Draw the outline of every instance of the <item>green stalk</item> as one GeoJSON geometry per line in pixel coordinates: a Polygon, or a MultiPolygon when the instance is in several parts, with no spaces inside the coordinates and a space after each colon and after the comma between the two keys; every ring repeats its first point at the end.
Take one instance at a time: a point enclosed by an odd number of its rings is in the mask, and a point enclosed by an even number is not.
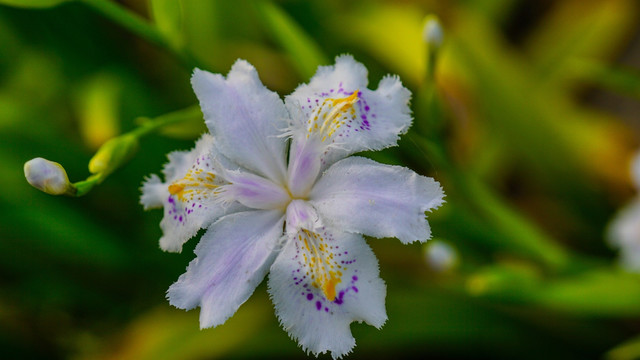
{"type": "Polygon", "coordinates": [[[190,107],[160,116],[152,119],[146,118],[139,118],[144,121],[138,128],[111,139],[104,144],[100,148],[89,162],[89,170],[93,174],[86,179],[72,184],[71,189],[66,195],[78,197],[86,194],[92,190],[95,186],[103,182],[110,174],[129,160],[137,150],[140,138],[150,134],[166,126],[193,119],[194,115],[200,119],[202,115],[198,106],[195,105],[190,107]]]}

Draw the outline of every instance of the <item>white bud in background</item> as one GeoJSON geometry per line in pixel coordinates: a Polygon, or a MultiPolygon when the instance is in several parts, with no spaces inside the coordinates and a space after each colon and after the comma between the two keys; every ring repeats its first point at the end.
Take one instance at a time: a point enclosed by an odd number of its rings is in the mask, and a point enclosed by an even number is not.
{"type": "Polygon", "coordinates": [[[457,251],[450,245],[442,241],[436,240],[427,242],[425,252],[426,262],[433,271],[440,272],[446,272],[452,270],[457,266],[459,259],[457,251]]]}
{"type": "Polygon", "coordinates": [[[632,160],[631,165],[631,176],[636,188],[640,190],[640,152],[636,154],[632,160]]]}
{"type": "Polygon", "coordinates": [[[65,194],[69,189],[71,185],[69,182],[66,172],[60,164],[41,158],[35,158],[25,163],[24,168],[25,177],[32,186],[46,193],[53,195],[58,195],[65,194]]]}
{"type": "Polygon", "coordinates": [[[423,30],[423,39],[427,45],[431,48],[438,49],[442,44],[444,35],[442,27],[437,17],[431,15],[427,17],[423,30]]]}

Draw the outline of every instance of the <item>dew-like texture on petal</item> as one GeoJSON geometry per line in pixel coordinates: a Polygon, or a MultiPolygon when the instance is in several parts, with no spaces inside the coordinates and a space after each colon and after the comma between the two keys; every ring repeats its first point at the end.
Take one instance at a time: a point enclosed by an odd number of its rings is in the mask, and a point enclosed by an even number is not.
{"type": "Polygon", "coordinates": [[[301,231],[295,237],[290,238],[271,268],[268,282],[269,290],[279,320],[284,329],[307,351],[316,355],[329,351],[334,359],[339,358],[349,353],[356,344],[350,330],[350,323],[363,321],[379,329],[387,319],[384,304],[386,292],[385,284],[379,277],[377,259],[361,235],[319,229],[316,233],[301,231]]]}
{"type": "Polygon", "coordinates": [[[621,209],[616,215],[608,227],[608,238],[611,246],[620,250],[620,263],[627,270],[635,272],[640,272],[640,198],[636,198],[632,202],[621,209]]]}
{"type": "Polygon", "coordinates": [[[419,175],[405,167],[384,165],[363,157],[350,157],[333,164],[319,179],[311,193],[310,202],[316,209],[326,226],[376,237],[395,237],[406,243],[417,241],[426,241],[430,236],[430,228],[425,216],[425,211],[436,208],[443,203],[444,193],[438,182],[430,178],[419,175]]]}
{"type": "Polygon", "coordinates": [[[180,252],[183,244],[197,233],[202,228],[206,227],[218,218],[225,214],[237,211],[243,208],[237,203],[222,205],[216,198],[216,190],[226,182],[218,177],[220,170],[215,168],[220,155],[215,153],[214,140],[210,135],[204,135],[196,144],[195,148],[190,151],[173,152],[168,155],[169,161],[164,168],[165,182],[161,182],[159,176],[153,175],[143,184],[141,202],[146,208],[164,206],[164,216],[160,224],[163,231],[163,235],[160,240],[160,246],[164,251],[180,252]]]}
{"type": "Polygon", "coordinates": [[[171,304],[182,309],[191,309],[197,306],[201,306],[200,319],[201,328],[213,327],[223,323],[236,312],[239,307],[247,300],[264,277],[275,259],[282,234],[284,219],[282,212],[257,210],[233,214],[223,217],[208,229],[195,250],[197,257],[189,265],[186,272],[168,289],[167,296],[171,304]]]}
{"type": "Polygon", "coordinates": [[[283,182],[286,169],[285,162],[286,141],[278,137],[287,125],[288,114],[281,99],[276,93],[269,90],[262,84],[254,67],[244,60],[238,60],[233,66],[226,79],[221,75],[196,69],[192,77],[193,88],[198,98],[208,127],[216,138],[216,145],[222,154],[239,165],[279,183],[283,182]]]}
{"type": "Polygon", "coordinates": [[[324,164],[329,164],[353,153],[366,150],[377,150],[396,145],[400,135],[407,131],[412,121],[409,105],[411,95],[396,76],[388,76],[382,79],[375,91],[367,89],[367,69],[348,55],[338,57],[334,66],[321,67],[309,83],[301,85],[284,100],[293,120],[292,132],[295,141],[302,141],[303,134],[309,138],[317,138],[326,146],[330,146],[323,158],[324,164]]]}

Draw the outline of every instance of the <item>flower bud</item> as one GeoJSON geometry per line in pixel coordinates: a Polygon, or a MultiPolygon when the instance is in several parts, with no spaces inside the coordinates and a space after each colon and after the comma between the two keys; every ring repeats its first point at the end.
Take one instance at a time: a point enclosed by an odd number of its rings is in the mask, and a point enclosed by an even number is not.
{"type": "Polygon", "coordinates": [[[640,153],[637,153],[632,160],[631,167],[631,171],[632,179],[637,189],[640,189],[640,153]]]}
{"type": "Polygon", "coordinates": [[[423,39],[429,47],[437,50],[442,45],[443,39],[443,30],[438,18],[434,15],[427,16],[423,30],[423,39]]]}
{"type": "Polygon", "coordinates": [[[123,163],[129,159],[137,149],[138,145],[137,137],[130,135],[123,135],[111,139],[104,143],[90,161],[88,166],[89,170],[92,174],[109,174],[123,163]]]}
{"type": "Polygon", "coordinates": [[[432,270],[436,272],[447,272],[455,268],[458,263],[458,253],[452,246],[442,241],[433,240],[427,243],[425,253],[427,263],[432,270]]]}
{"type": "Polygon", "coordinates": [[[24,163],[24,170],[25,176],[30,185],[46,193],[53,195],[60,195],[69,192],[72,188],[65,170],[60,164],[41,158],[35,158],[24,163]]]}

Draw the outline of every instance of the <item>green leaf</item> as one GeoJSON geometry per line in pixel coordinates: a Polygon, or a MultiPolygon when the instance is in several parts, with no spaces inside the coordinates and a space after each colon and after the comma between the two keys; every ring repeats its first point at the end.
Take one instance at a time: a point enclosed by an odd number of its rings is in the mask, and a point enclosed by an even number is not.
{"type": "Polygon", "coordinates": [[[549,81],[562,83],[567,80],[563,73],[571,70],[572,65],[571,60],[575,57],[581,57],[605,59],[614,57],[633,34],[638,12],[638,7],[634,1],[622,0],[620,1],[570,1],[558,2],[542,20],[541,26],[536,27],[525,45],[525,49],[533,61],[535,69],[541,82],[549,81]]]}
{"type": "Polygon", "coordinates": [[[640,335],[632,339],[625,342],[617,346],[606,354],[605,357],[608,360],[632,360],[640,358],[640,335]]]}
{"type": "Polygon", "coordinates": [[[640,315],[640,284],[638,275],[626,273],[614,269],[604,268],[590,270],[574,275],[544,281],[533,271],[522,266],[516,267],[509,265],[493,265],[471,277],[468,283],[468,290],[475,295],[488,297],[494,300],[510,302],[514,301],[527,304],[533,304],[564,313],[587,317],[624,317],[640,315]]]}
{"type": "Polygon", "coordinates": [[[267,1],[258,1],[256,4],[260,17],[264,24],[265,29],[269,31],[271,36],[285,49],[301,77],[305,79],[311,78],[315,73],[318,66],[330,63],[317,44],[290,16],[277,6],[267,1]]]}
{"type": "Polygon", "coordinates": [[[159,31],[176,47],[182,47],[184,40],[182,29],[182,18],[183,14],[180,0],[149,0],[149,4],[152,17],[159,31]]]}
{"type": "Polygon", "coordinates": [[[28,8],[47,8],[54,7],[66,2],[73,1],[71,0],[0,0],[0,4],[5,5],[17,7],[28,8]]]}

